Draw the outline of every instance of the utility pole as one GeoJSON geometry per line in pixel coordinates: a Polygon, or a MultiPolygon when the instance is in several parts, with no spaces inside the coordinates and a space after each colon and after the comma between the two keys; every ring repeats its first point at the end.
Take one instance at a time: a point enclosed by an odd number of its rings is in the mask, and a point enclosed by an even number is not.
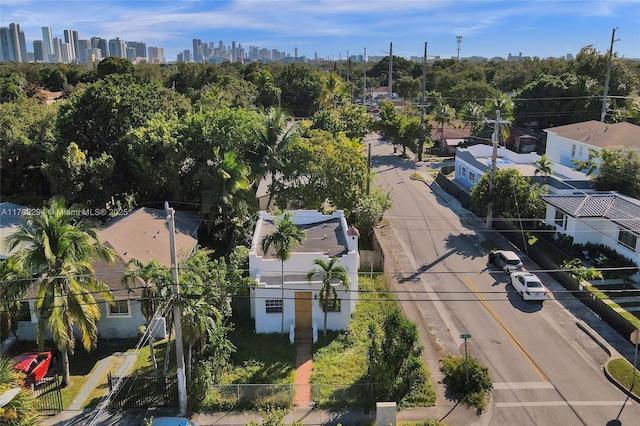
{"type": "Polygon", "coordinates": [[[490,179],[489,194],[489,200],[486,223],[486,229],[492,229],[493,213],[494,202],[493,201],[493,195],[495,184],[495,179],[497,164],[497,157],[498,143],[500,132],[500,124],[509,124],[509,121],[505,120],[501,120],[500,110],[496,110],[496,120],[487,120],[488,123],[495,123],[494,130],[492,137],[493,148],[490,179]]]}
{"type": "Polygon", "coordinates": [[[370,193],[370,189],[371,169],[371,143],[369,143],[368,146],[367,170],[367,172],[366,194],[369,195],[370,193]]]}
{"type": "Polygon", "coordinates": [[[392,42],[390,42],[389,59],[389,65],[388,86],[388,98],[390,102],[392,99],[392,71],[393,67],[392,65],[393,61],[392,46],[392,42]]]}
{"type": "Polygon", "coordinates": [[[615,37],[615,33],[618,27],[614,28],[613,27],[610,47],[608,55],[608,60],[606,77],[604,91],[600,121],[604,123],[607,110],[607,101],[610,79],[611,65],[612,59],[613,47],[616,40],[615,37]]]}
{"type": "Polygon", "coordinates": [[[173,208],[170,208],[166,200],[164,204],[167,215],[167,220],[169,227],[171,266],[173,289],[173,308],[175,333],[176,361],[179,407],[180,415],[185,416],[187,413],[187,397],[186,382],[181,323],[181,313],[178,304],[179,288],[178,267],[175,243],[175,220],[174,216],[175,212],[173,208]]]}
{"type": "Polygon", "coordinates": [[[426,73],[427,51],[427,42],[425,42],[424,49],[423,65],[422,86],[421,104],[420,107],[421,113],[420,136],[420,141],[418,153],[418,159],[422,162],[424,148],[425,136],[425,126],[424,124],[425,118],[426,98],[425,100],[426,92],[426,73]]]}
{"type": "Polygon", "coordinates": [[[364,47],[363,66],[363,106],[366,106],[366,94],[367,96],[366,81],[367,62],[366,55],[366,47],[364,47]]]}

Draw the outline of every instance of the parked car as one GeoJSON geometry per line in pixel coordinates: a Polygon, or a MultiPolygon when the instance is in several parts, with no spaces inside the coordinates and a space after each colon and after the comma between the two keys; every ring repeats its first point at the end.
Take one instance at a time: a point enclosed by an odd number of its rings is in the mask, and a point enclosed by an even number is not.
{"type": "Polygon", "coordinates": [[[516,253],[512,251],[501,250],[497,250],[489,253],[489,263],[492,264],[508,273],[511,271],[516,271],[522,270],[523,264],[519,257],[516,253]]]}
{"type": "Polygon", "coordinates": [[[53,351],[45,351],[43,352],[31,352],[20,355],[15,359],[14,368],[15,369],[24,373],[25,375],[25,385],[33,385],[46,376],[51,366],[55,365],[56,357],[53,351]]]}
{"type": "Polygon", "coordinates": [[[186,418],[182,417],[158,417],[153,419],[152,426],[197,426],[195,423],[186,418]]]}
{"type": "Polygon", "coordinates": [[[510,274],[511,282],[514,288],[524,300],[532,300],[543,301],[547,299],[548,290],[544,286],[539,278],[535,274],[526,272],[515,272],[510,274]]]}

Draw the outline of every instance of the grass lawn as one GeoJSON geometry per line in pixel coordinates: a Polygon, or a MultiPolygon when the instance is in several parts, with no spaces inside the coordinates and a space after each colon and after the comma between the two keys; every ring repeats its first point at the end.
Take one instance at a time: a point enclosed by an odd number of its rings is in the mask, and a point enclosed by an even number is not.
{"type": "MultiPolygon", "coordinates": [[[[630,389],[633,379],[633,375],[634,367],[626,359],[621,358],[610,361],[607,365],[607,367],[612,376],[626,389],[630,389]]],[[[635,380],[633,390],[633,394],[640,397],[640,372],[635,369],[635,380]]]]}
{"type": "MultiPolygon", "coordinates": [[[[367,351],[369,340],[368,334],[369,324],[382,324],[387,313],[391,310],[397,308],[397,303],[390,291],[385,277],[381,274],[371,282],[370,277],[360,277],[359,284],[359,300],[355,312],[352,316],[348,332],[338,333],[329,333],[326,340],[321,332],[318,341],[314,346],[312,382],[318,390],[314,396],[322,406],[341,406],[362,404],[362,397],[367,385],[367,351]]],[[[435,392],[430,381],[427,381],[424,389],[420,389],[415,392],[411,405],[429,406],[435,404],[435,392]]]]}
{"type": "Polygon", "coordinates": [[[96,384],[96,386],[89,394],[82,406],[83,409],[94,409],[109,389],[108,380],[108,373],[115,374],[124,362],[125,358],[122,356],[114,356],[111,360],[107,368],[101,376],[96,384]]]}
{"type": "MultiPolygon", "coordinates": [[[[149,346],[148,344],[140,348],[139,352],[129,374],[135,375],[155,377],[156,376],[151,359],[149,346]]],[[[157,364],[159,369],[162,370],[164,365],[165,356],[168,339],[164,339],[154,343],[154,351],[157,364]]],[[[176,373],[175,339],[173,338],[168,342],[171,346],[168,354],[169,358],[168,374],[171,375],[176,373]]]]}

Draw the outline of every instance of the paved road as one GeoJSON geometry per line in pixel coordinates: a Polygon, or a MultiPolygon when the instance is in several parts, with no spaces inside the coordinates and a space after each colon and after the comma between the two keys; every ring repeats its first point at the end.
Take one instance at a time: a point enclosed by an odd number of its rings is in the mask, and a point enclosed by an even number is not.
{"type": "MultiPolygon", "coordinates": [[[[388,249],[399,272],[395,280],[398,297],[422,329],[422,335],[432,336],[445,353],[464,355],[464,340],[459,337],[463,333],[472,334],[467,350],[489,369],[494,388],[490,411],[477,423],[532,425],[551,424],[582,425],[603,425],[616,419],[622,424],[637,424],[640,413],[640,408],[636,402],[625,401],[626,395],[607,380],[603,373],[603,366],[610,355],[583,330],[590,328],[582,320],[596,324],[598,329],[606,330],[598,320],[560,286],[544,274],[540,274],[553,292],[553,299],[542,304],[524,302],[515,292],[504,273],[486,269],[486,254],[479,245],[487,236],[509,247],[497,234],[483,231],[482,223],[438,194],[422,182],[408,179],[414,169],[425,177],[429,176],[430,167],[422,163],[418,165],[394,155],[391,145],[371,138],[372,148],[372,165],[378,184],[392,193],[394,205],[385,215],[390,224],[377,232],[391,245],[388,249]]],[[[610,337],[628,354],[632,346],[606,334],[604,342],[610,337]]],[[[538,268],[525,257],[525,265],[529,270],[538,268]]],[[[434,360],[429,360],[429,367],[433,373],[434,360]]]]}

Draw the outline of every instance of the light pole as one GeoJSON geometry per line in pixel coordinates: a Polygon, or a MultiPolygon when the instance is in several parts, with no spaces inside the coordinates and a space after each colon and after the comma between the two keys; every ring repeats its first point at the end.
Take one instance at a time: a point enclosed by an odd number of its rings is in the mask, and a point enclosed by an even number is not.
{"type": "Polygon", "coordinates": [[[464,339],[465,364],[466,384],[466,389],[468,393],[469,387],[469,379],[468,362],[467,343],[467,339],[469,339],[472,337],[471,334],[466,333],[460,335],[460,338],[464,339]]]}
{"type": "Polygon", "coordinates": [[[640,342],[640,329],[636,329],[635,331],[631,333],[630,340],[635,346],[633,369],[632,383],[629,392],[630,395],[633,391],[634,385],[635,385],[636,373],[636,365],[638,349],[638,346],[640,342]]]}

